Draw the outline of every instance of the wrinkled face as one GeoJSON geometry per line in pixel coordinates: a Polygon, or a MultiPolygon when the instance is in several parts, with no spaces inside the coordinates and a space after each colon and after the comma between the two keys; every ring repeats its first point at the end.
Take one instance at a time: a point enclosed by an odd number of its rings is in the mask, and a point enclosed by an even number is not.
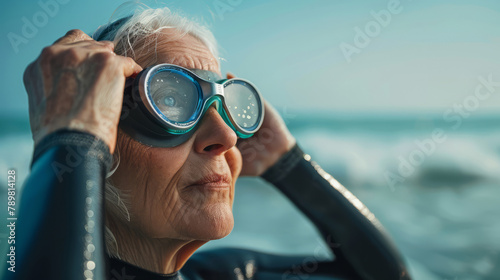
{"type": "MultiPolygon", "coordinates": [[[[186,240],[208,240],[221,238],[229,234],[233,227],[232,205],[234,197],[234,185],[241,169],[241,155],[236,146],[237,137],[234,131],[228,126],[212,106],[206,113],[194,135],[186,142],[177,147],[169,148],[147,147],[137,142],[124,133],[119,132],[117,149],[120,154],[120,165],[111,178],[117,188],[130,195],[130,207],[131,220],[127,225],[151,238],[170,238],[186,240]]],[[[174,41],[161,40],[172,37],[174,30],[166,30],[159,37],[156,53],[152,51],[139,54],[135,61],[144,68],[153,64],[166,63],[175,64],[190,69],[208,70],[219,73],[217,61],[206,47],[197,39],[188,35],[174,41]]]]}

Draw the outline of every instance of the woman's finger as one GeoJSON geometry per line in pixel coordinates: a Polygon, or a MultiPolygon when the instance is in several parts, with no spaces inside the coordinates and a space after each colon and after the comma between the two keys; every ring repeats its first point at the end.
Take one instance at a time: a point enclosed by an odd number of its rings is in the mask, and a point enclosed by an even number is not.
{"type": "Polygon", "coordinates": [[[71,43],[79,41],[88,40],[93,40],[92,38],[82,31],[78,29],[74,29],[69,31],[65,34],[65,35],[54,42],[54,44],[64,44],[71,43]]]}
{"type": "Polygon", "coordinates": [[[109,49],[113,52],[114,50],[114,43],[110,41],[97,41],[96,43],[102,44],[104,46],[109,49]]]}
{"type": "Polygon", "coordinates": [[[133,75],[137,74],[143,70],[144,69],[131,58],[129,57],[118,56],[117,54],[117,58],[121,60],[122,60],[123,66],[123,72],[125,77],[129,77],[133,75]]]}
{"type": "Polygon", "coordinates": [[[226,78],[228,79],[232,79],[236,77],[235,75],[229,72],[227,72],[226,78]]]}

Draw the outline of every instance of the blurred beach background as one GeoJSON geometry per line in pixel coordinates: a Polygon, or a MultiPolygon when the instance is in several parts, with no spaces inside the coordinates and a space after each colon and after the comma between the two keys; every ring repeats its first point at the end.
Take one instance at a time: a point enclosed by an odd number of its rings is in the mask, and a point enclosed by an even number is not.
{"type": "MultiPolygon", "coordinates": [[[[306,1],[195,0],[191,1],[162,1],[169,7],[206,23],[213,31],[220,44],[222,70],[252,81],[280,113],[305,152],[365,203],[382,223],[404,256],[415,280],[459,280],[500,279],[500,2],[494,0],[416,1],[306,1]]],[[[1,12],[2,33],[0,51],[3,70],[0,79],[3,89],[0,105],[0,202],[0,220],[7,224],[7,170],[15,169],[17,173],[17,192],[22,191],[22,184],[29,171],[33,143],[30,134],[26,94],[22,82],[24,67],[37,57],[43,47],[50,44],[70,29],[78,28],[90,34],[99,26],[108,22],[112,13],[123,1],[42,0],[7,2],[1,12]],[[25,26],[31,23],[35,28],[30,31],[25,26]]],[[[235,228],[228,237],[208,243],[201,250],[229,246],[251,248],[269,253],[319,255],[327,259],[330,255],[311,224],[276,189],[257,178],[240,178],[237,184],[234,208],[235,228]]],[[[3,225],[0,229],[0,247],[5,248],[8,233],[3,225]]],[[[150,1],[149,6],[161,5],[150,1]]]]}

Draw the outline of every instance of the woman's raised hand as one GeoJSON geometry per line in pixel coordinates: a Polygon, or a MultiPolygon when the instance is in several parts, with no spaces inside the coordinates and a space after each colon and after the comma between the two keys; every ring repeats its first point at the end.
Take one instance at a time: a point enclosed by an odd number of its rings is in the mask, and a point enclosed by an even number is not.
{"type": "MultiPolygon", "coordinates": [[[[242,155],[243,165],[242,164],[241,176],[260,176],[273,165],[287,152],[295,145],[296,141],[289,131],[280,115],[268,102],[264,100],[264,120],[262,125],[258,132],[248,139],[239,139],[237,145],[242,155]]],[[[234,78],[234,75],[228,73],[227,79],[234,78]]]]}
{"type": "Polygon", "coordinates": [[[24,75],[24,83],[28,94],[29,104],[30,123],[35,145],[45,136],[59,129],[66,128],[88,132],[103,140],[109,147],[112,154],[116,145],[117,129],[122,104],[124,88],[126,78],[139,73],[142,69],[133,59],[117,55],[113,52],[114,46],[112,42],[106,41],[95,41],[80,30],[71,30],[52,45],[43,49],[39,57],[26,68],[24,75]]]}

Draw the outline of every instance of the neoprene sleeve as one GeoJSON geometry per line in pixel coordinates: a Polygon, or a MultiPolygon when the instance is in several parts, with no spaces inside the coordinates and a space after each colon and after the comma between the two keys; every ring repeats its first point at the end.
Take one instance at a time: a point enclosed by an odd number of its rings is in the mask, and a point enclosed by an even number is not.
{"type": "Polygon", "coordinates": [[[349,191],[329,174],[327,173],[296,145],[293,149],[286,154],[261,177],[274,185],[290,199],[316,226],[326,242],[330,247],[339,261],[351,266],[364,279],[382,280],[405,279],[410,279],[404,263],[398,252],[386,235],[384,229],[372,213],[349,191]]]}

